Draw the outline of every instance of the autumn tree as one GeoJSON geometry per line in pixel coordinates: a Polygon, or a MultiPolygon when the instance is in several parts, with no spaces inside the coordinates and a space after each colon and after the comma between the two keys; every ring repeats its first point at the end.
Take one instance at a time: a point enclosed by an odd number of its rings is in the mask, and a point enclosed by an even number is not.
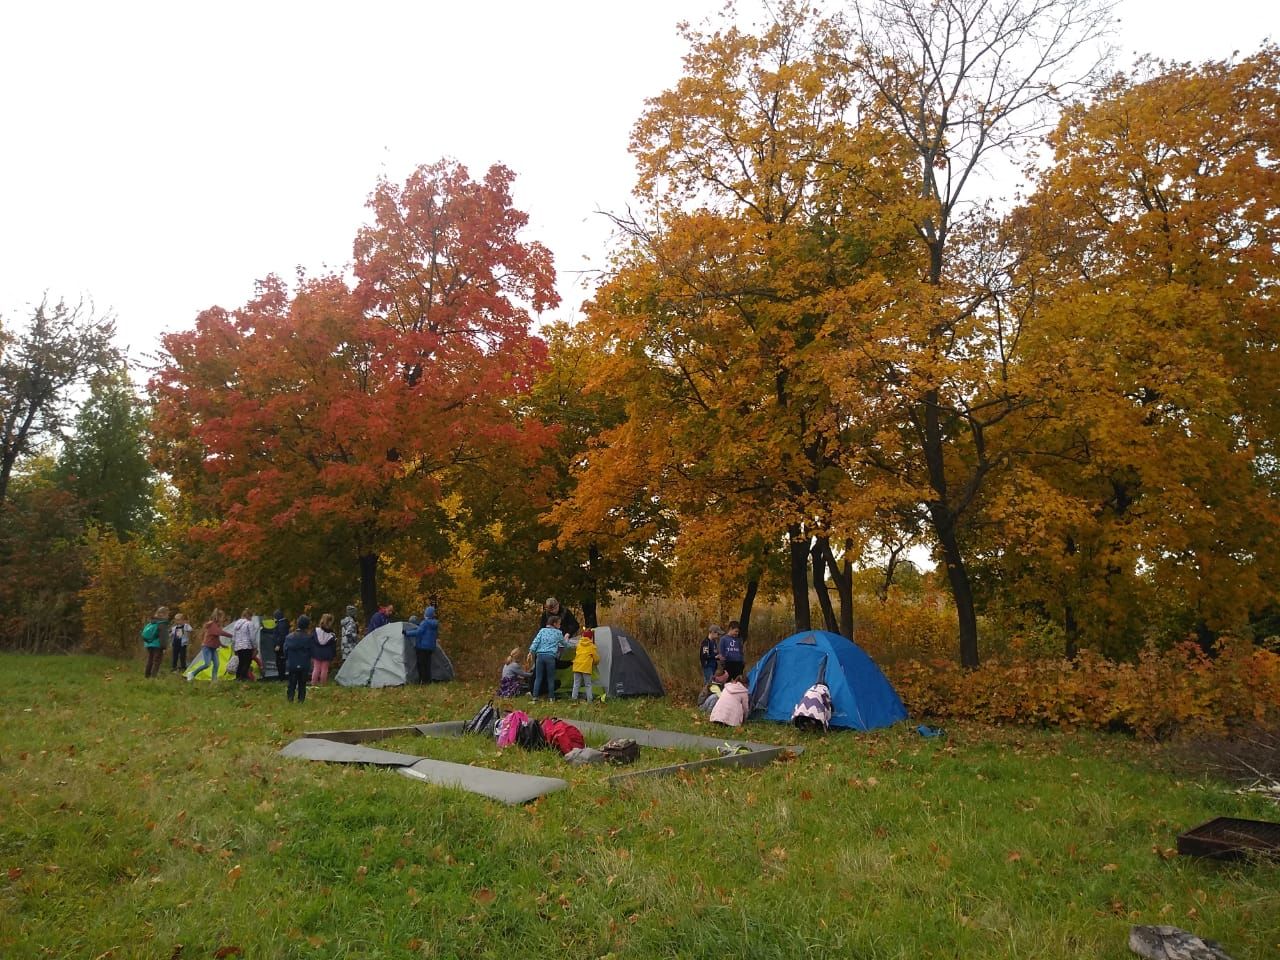
{"type": "Polygon", "coordinates": [[[85,579],[84,526],[76,497],[57,484],[55,458],[48,451],[26,457],[12,477],[8,499],[0,511],[0,645],[26,652],[51,652],[63,650],[80,638],[80,607],[78,594],[85,579]]]}
{"type": "Polygon", "coordinates": [[[1280,559],[1277,531],[1280,341],[1274,293],[1280,275],[1276,223],[1280,196],[1280,51],[1271,46],[1237,63],[1144,64],[1136,78],[1117,77],[1094,102],[1068,109],[1051,138],[1055,161],[1010,227],[1026,252],[1019,269],[1038,286],[1038,305],[1023,330],[1021,363],[1027,390],[1043,398],[1024,420],[1026,458],[990,507],[996,527],[991,550],[1010,587],[1035,600],[1063,632],[1070,652],[1081,644],[1125,654],[1149,631],[1196,631],[1209,642],[1219,631],[1241,631],[1276,598],[1280,559]]]}
{"type": "Polygon", "coordinates": [[[52,305],[46,297],[35,307],[28,322],[19,329],[0,327],[0,506],[6,501],[11,477],[20,458],[49,441],[58,439],[74,402],[74,388],[119,364],[119,354],[112,344],[115,330],[112,316],[98,313],[85,303],[69,304],[63,299],[52,305]]]}
{"type": "Polygon", "coordinates": [[[573,469],[592,469],[589,448],[593,437],[623,421],[622,404],[604,390],[589,386],[596,360],[581,329],[561,322],[547,325],[541,330],[548,349],[547,361],[521,405],[521,415],[555,429],[532,468],[516,463],[499,463],[473,477],[462,494],[467,513],[467,535],[479,550],[478,570],[510,606],[516,607],[551,594],[582,610],[584,626],[597,626],[597,610],[613,593],[653,590],[667,582],[668,568],[664,547],[670,543],[669,518],[644,499],[618,497],[617,510],[626,519],[622,525],[582,530],[564,540],[550,513],[554,504],[569,495],[573,469]]]}
{"type": "Polygon", "coordinates": [[[519,239],[528,217],[511,205],[511,171],[495,165],[478,182],[459,164],[443,161],[417,169],[402,186],[382,180],[369,199],[373,220],[355,239],[354,290],[338,277],[300,278],[294,292],[274,277],[262,283],[257,298],[236,311],[206,310],[191,331],[165,336],[166,362],[152,382],[164,454],[177,483],[201,504],[200,520],[215,519],[217,524],[193,527],[243,570],[270,571],[276,589],[304,596],[322,585],[342,597],[348,570],[359,572],[360,596],[367,611],[378,603],[377,573],[380,555],[392,545],[411,543],[423,562],[449,548],[442,499],[497,456],[519,463],[535,456],[547,433],[513,416],[512,399],[529,389],[545,347],[530,331],[531,313],[556,304],[551,256],[543,246],[519,239]]]}
{"type": "Polygon", "coordinates": [[[875,344],[875,372],[863,382],[845,379],[842,402],[856,410],[865,434],[849,447],[848,468],[877,503],[915,514],[929,527],[946,570],[958,613],[960,660],[966,666],[978,665],[977,617],[963,539],[965,516],[972,512],[989,478],[1008,463],[1008,451],[994,436],[1006,419],[1029,401],[1008,382],[1009,366],[1018,341],[1019,314],[1005,310],[996,297],[1005,272],[992,221],[978,190],[981,174],[1002,159],[1018,160],[1050,124],[1060,103],[1090,88],[1099,74],[1102,53],[1096,44],[1109,27],[1110,3],[1096,0],[854,0],[849,18],[856,35],[846,57],[866,94],[862,102],[866,120],[892,130],[907,146],[910,163],[904,170],[921,202],[911,223],[922,258],[916,282],[865,331],[869,342],[875,344]]]}
{"type": "MultiPolygon", "coordinates": [[[[600,435],[572,498],[560,513],[567,530],[601,528],[622,522],[615,509],[620,491],[642,490],[680,519],[681,543],[719,551],[722,570],[739,577],[750,597],[770,541],[788,543],[797,630],[810,627],[810,561],[823,581],[830,535],[857,500],[839,461],[849,424],[830,386],[831,378],[850,376],[849,347],[862,339],[855,319],[894,298],[887,278],[915,266],[909,218],[901,209],[916,204],[900,172],[908,163],[899,137],[853,117],[849,72],[839,54],[848,42],[838,23],[795,5],[784,5],[757,35],[731,26],[710,35],[689,30],[684,75],[674,88],[650,100],[633,133],[641,210],[617,221],[626,238],[612,275],[588,307],[587,321],[600,359],[593,382],[618,392],[626,404],[626,421],[600,435]]],[[[827,609],[827,625],[836,630],[836,617],[827,609]]]]}

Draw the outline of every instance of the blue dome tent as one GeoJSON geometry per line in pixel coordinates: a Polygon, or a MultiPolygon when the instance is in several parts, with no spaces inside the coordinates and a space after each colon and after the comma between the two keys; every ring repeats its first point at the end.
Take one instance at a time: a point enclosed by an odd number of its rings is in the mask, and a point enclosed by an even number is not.
{"type": "Polygon", "coordinates": [[[793,709],[810,686],[819,681],[828,685],[833,705],[830,726],[864,731],[887,726],[907,718],[905,706],[887,679],[871,658],[850,640],[833,633],[813,630],[795,634],[779,642],[760,659],[749,673],[749,718],[762,718],[785,723],[790,721],[793,709]]]}

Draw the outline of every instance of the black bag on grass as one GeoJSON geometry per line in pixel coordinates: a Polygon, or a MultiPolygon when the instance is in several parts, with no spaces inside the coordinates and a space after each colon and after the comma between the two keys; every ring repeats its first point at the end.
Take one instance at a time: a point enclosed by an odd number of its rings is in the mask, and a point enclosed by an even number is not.
{"type": "Polygon", "coordinates": [[[520,747],[529,750],[547,749],[548,745],[540,720],[529,718],[522,722],[520,727],[516,734],[515,744],[520,747]]]}
{"type": "Polygon", "coordinates": [[[610,763],[619,764],[630,764],[638,758],[639,752],[639,745],[634,739],[626,738],[610,739],[601,747],[601,751],[610,763]]]}
{"type": "Polygon", "coordinates": [[[500,717],[500,712],[494,707],[492,699],[485,706],[481,708],[473,718],[465,723],[462,732],[487,735],[493,735],[496,724],[500,717]]]}

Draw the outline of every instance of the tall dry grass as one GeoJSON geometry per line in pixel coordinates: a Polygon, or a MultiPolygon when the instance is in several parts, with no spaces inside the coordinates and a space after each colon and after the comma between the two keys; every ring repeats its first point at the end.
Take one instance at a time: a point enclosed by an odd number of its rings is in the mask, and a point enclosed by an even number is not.
{"type": "MultiPolygon", "coordinates": [[[[627,597],[620,597],[599,611],[599,623],[619,627],[640,641],[650,655],[669,693],[682,700],[695,697],[702,683],[697,650],[711,623],[724,627],[738,611],[726,604],[685,597],[627,597]]],[[[883,603],[876,595],[855,595],[855,640],[877,660],[888,663],[907,658],[952,657],[957,649],[955,610],[941,595],[905,596],[893,590],[883,603]]],[[[451,623],[446,616],[442,631],[442,642],[454,663],[458,675],[465,679],[496,680],[503,660],[512,647],[526,649],[539,623],[539,608],[533,605],[523,610],[507,610],[451,623]]],[[[762,600],[754,605],[746,647],[748,665],[779,641],[794,632],[794,616],[789,600],[762,600]]],[[[821,626],[821,615],[814,600],[815,626],[821,626]]]]}

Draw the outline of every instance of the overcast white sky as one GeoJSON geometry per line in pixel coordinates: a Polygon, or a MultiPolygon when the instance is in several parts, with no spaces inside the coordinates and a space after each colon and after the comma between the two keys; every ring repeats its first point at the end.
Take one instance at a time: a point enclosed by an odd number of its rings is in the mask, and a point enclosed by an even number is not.
{"type": "MultiPolygon", "coordinates": [[[[415,166],[449,155],[465,163],[477,177],[494,161],[517,171],[516,202],[531,216],[529,235],[555,252],[565,304],[554,316],[570,316],[585,296],[577,272],[602,265],[610,231],[597,209],[619,210],[626,204],[633,178],[627,135],[646,98],[671,85],[680,73],[677,20],[699,21],[719,10],[722,0],[648,0],[644,3],[574,0],[464,0],[460,2],[300,2],[223,0],[217,4],[9,0],[0,11],[0,315],[19,321],[41,295],[89,298],[118,317],[122,340],[135,358],[152,350],[159,332],[187,327],[201,308],[243,304],[259,276],[347,264],[365,200],[380,173],[401,181],[415,166]]],[[[1270,0],[1119,0],[1121,64],[1138,52],[1196,61],[1254,51],[1266,37],[1280,37],[1280,2],[1270,0]]],[[[758,0],[741,0],[744,13],[758,11],[758,0]]]]}

